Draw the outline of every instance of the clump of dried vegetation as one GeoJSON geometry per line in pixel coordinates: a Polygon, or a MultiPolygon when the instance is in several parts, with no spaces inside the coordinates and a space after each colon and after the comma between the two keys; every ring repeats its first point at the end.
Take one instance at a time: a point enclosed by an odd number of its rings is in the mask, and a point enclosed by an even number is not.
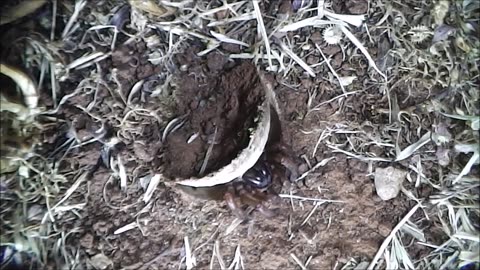
{"type": "MultiPolygon", "coordinates": [[[[150,63],[163,69],[158,78],[159,86],[148,93],[152,97],[167,97],[170,85],[173,54],[184,50],[193,39],[206,45],[200,56],[233,44],[241,50],[228,56],[233,59],[251,59],[264,70],[282,74],[285,85],[296,85],[300,77],[315,77],[326,71],[322,76],[341,89],[341,95],[318,104],[314,104],[315,91],[310,94],[308,114],[313,114],[327,103],[337,103],[342,110],[348,96],[371,95],[369,88],[377,88],[388,100],[389,108],[373,108],[379,117],[375,121],[331,123],[326,129],[318,130],[318,144],[325,144],[333,153],[338,152],[370,164],[372,175],[380,161],[400,165],[409,173],[401,191],[417,204],[401,220],[386,239],[369,265],[360,265],[353,259],[341,269],[456,269],[479,261],[479,155],[479,54],[480,46],[478,20],[480,9],[478,1],[371,1],[366,15],[336,14],[332,8],[333,0],[292,1],[293,10],[283,12],[281,4],[266,5],[259,1],[169,1],[137,0],[112,2],[96,6],[83,0],[73,2],[51,1],[49,16],[39,21],[50,33],[22,32],[6,46],[6,51],[20,55],[21,65],[33,71],[38,88],[50,95],[53,101],[49,106],[42,105],[8,110],[2,94],[2,112],[1,240],[3,261],[32,258],[40,265],[55,265],[73,269],[84,267],[85,260],[79,247],[66,245],[66,239],[79,229],[63,227],[68,212],[70,219],[81,219],[89,194],[79,194],[76,190],[86,182],[90,168],[73,166],[67,170],[59,167],[63,158],[94,142],[101,141],[112,170],[112,181],[125,188],[127,179],[122,159],[109,153],[120,140],[136,140],[139,125],[156,124],[167,127],[167,115],[149,104],[131,102],[145,81],[133,81],[129,97],[122,94],[115,69],[105,75],[100,63],[110,57],[118,46],[120,32],[128,38],[120,40],[123,44],[146,43],[150,63]],[[108,139],[99,125],[91,136],[76,134],[71,123],[64,123],[55,115],[68,101],[80,97],[87,97],[91,102],[85,105],[77,104],[76,108],[100,123],[115,123],[119,133],[108,139]],[[26,136],[49,136],[41,132],[62,124],[66,126],[66,140],[50,154],[7,145],[4,134],[11,134],[17,141],[26,136]],[[344,75],[332,67],[331,60],[322,51],[320,44],[341,45],[345,62],[360,57],[369,67],[367,85],[353,83],[359,78],[344,75]],[[112,105],[112,113],[100,115],[95,105],[99,87],[107,88],[112,96],[119,97],[124,102],[112,105]],[[425,220],[434,221],[441,234],[434,240],[445,239],[440,245],[429,241],[422,226],[425,220]],[[430,247],[430,253],[421,258],[408,253],[412,244],[430,247]],[[60,89],[61,83],[73,79],[78,83],[71,90],[60,89]],[[324,36],[312,43],[311,30],[321,28],[324,36]],[[306,58],[313,54],[321,56],[321,62],[308,64],[306,58]],[[425,198],[419,190],[426,186],[433,190],[425,198]],[[367,47],[378,46],[377,56],[371,55],[367,47]],[[71,197],[85,198],[83,203],[72,204],[71,197]],[[411,107],[400,109],[399,103],[412,103],[411,107]],[[372,152],[372,145],[381,150],[372,152]]],[[[145,203],[149,201],[158,182],[158,178],[146,183],[145,203]]],[[[186,268],[193,267],[194,261],[186,238],[186,268]]],[[[242,267],[240,249],[235,254],[235,266],[242,267]]],[[[89,263],[100,266],[105,258],[99,257],[89,263]]],[[[303,270],[309,265],[293,257],[303,270]]]]}

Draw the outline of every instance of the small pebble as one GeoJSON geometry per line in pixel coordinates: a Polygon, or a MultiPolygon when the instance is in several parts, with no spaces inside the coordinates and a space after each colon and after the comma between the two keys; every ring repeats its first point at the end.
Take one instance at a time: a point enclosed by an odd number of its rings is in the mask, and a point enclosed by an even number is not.
{"type": "Polygon", "coordinates": [[[380,223],[377,227],[378,233],[384,237],[387,237],[390,233],[392,229],[391,226],[386,223],[380,223]]]}
{"type": "Polygon", "coordinates": [[[105,255],[100,253],[92,257],[91,257],[89,261],[92,266],[96,269],[103,270],[103,269],[107,269],[108,267],[113,265],[113,264],[112,260],[105,255]]]}
{"type": "Polygon", "coordinates": [[[385,168],[377,168],[375,171],[375,181],[374,179],[376,191],[378,195],[382,200],[386,201],[396,197],[399,193],[403,182],[406,177],[407,172],[403,170],[392,167],[385,168]]]}
{"type": "Polygon", "coordinates": [[[440,146],[437,147],[436,156],[440,166],[447,167],[450,163],[450,150],[447,148],[440,146]]]}

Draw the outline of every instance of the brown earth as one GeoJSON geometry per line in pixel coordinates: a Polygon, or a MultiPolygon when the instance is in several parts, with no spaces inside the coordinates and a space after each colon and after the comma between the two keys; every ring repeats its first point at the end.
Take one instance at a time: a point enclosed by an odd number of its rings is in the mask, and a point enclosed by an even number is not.
{"type": "Polygon", "coordinates": [[[253,127],[257,109],[262,99],[263,90],[259,80],[255,66],[249,62],[244,62],[237,66],[233,67],[235,63],[229,62],[219,53],[209,54],[206,63],[194,56],[194,50],[189,50],[189,52],[178,56],[178,66],[185,66],[186,70],[178,75],[177,89],[173,91],[175,102],[173,113],[178,116],[186,116],[185,122],[181,127],[166,138],[165,144],[161,151],[163,158],[163,167],[166,176],[183,178],[198,176],[208,149],[213,142],[213,145],[204,174],[217,170],[226,165],[243,149],[247,146],[249,139],[248,129],[253,127]],[[189,140],[195,133],[198,137],[189,143],[189,140]]]}
{"type": "MultiPolygon", "coordinates": [[[[121,135],[123,147],[119,149],[129,178],[127,189],[122,192],[117,177],[113,177],[110,169],[100,167],[87,182],[70,199],[71,204],[88,201],[80,218],[68,211],[60,222],[66,231],[78,228],[67,239],[68,246],[75,247],[80,245],[88,258],[100,253],[114,261],[111,269],[185,269],[184,239],[188,238],[196,260],[197,269],[209,268],[215,244],[228,267],[239,248],[246,269],[298,269],[291,253],[304,262],[311,258],[308,267],[312,269],[332,269],[346,263],[352,256],[361,261],[369,261],[390,231],[411,207],[404,194],[385,203],[377,195],[366,163],[334,153],[322,143],[312,156],[321,132],[328,126],[348,120],[358,122],[371,121],[377,124],[385,122],[387,117],[372,108],[388,108],[388,102],[370,82],[367,63],[356,58],[343,64],[340,46],[321,46],[324,53],[333,58],[332,65],[341,76],[354,75],[358,77],[351,88],[369,92],[368,98],[362,92],[349,96],[342,104],[331,102],[308,114],[309,92],[318,91],[312,102],[318,104],[342,94],[339,89],[320,76],[313,79],[299,73],[291,83],[279,75],[270,77],[276,82],[275,91],[279,101],[284,140],[293,148],[293,155],[306,159],[311,166],[327,158],[335,158],[306,177],[305,185],[284,187],[284,192],[299,196],[342,201],[317,204],[310,202],[285,199],[274,200],[269,205],[278,215],[269,219],[254,212],[252,217],[226,236],[226,230],[235,219],[223,202],[209,201],[186,201],[172,189],[160,184],[149,204],[142,201],[144,190],[138,179],[152,173],[162,172],[171,177],[185,177],[198,174],[206,152],[217,128],[215,144],[206,171],[212,171],[226,164],[245,144],[246,127],[251,125],[259,95],[253,65],[247,62],[234,62],[220,52],[213,52],[204,57],[194,56],[199,49],[194,43],[177,55],[174,64],[175,74],[170,91],[163,92],[158,98],[151,98],[147,95],[164,82],[163,70],[150,64],[147,60],[148,47],[140,42],[117,48],[111,58],[99,63],[103,74],[98,74],[100,83],[116,68],[117,85],[100,85],[96,97],[98,102],[92,112],[102,118],[115,134],[121,135]],[[156,113],[161,122],[146,113],[127,117],[121,101],[130,95],[133,84],[144,79],[145,83],[141,91],[131,99],[132,103],[156,113]],[[166,123],[172,119],[185,116],[185,122],[162,142],[162,136],[166,123]],[[118,229],[137,220],[141,226],[119,234],[113,234],[118,229]],[[197,131],[200,136],[188,145],[187,140],[197,131]],[[299,85],[294,90],[288,85],[299,85]]],[[[77,134],[87,135],[102,125],[75,106],[86,107],[94,99],[93,94],[74,97],[65,104],[59,115],[71,123],[77,134]]],[[[71,150],[62,163],[62,172],[95,166],[101,154],[102,143],[96,143],[71,150]]],[[[68,128],[56,128],[45,134],[47,142],[41,150],[47,153],[65,141],[68,128]]],[[[344,5],[335,4],[334,11],[361,14],[367,10],[366,1],[353,0],[344,5]]],[[[81,79],[81,74],[62,84],[63,95],[70,94],[81,79]]],[[[308,64],[321,62],[319,55],[307,57],[308,64]]],[[[312,43],[321,36],[321,31],[310,33],[312,43]]],[[[371,56],[381,58],[383,54],[372,47],[371,56]]],[[[43,104],[52,104],[48,97],[43,97],[43,104]]],[[[221,268],[214,258],[213,269],[221,268]]],[[[63,156],[61,152],[52,154],[51,158],[63,156]]]]}
{"type": "MultiPolygon", "coordinates": [[[[410,207],[403,196],[387,202],[381,201],[375,193],[372,179],[368,175],[368,165],[328,151],[321,143],[315,156],[307,159],[312,165],[324,159],[334,157],[326,166],[309,175],[304,186],[292,187],[292,193],[299,196],[343,201],[321,204],[306,222],[301,224],[315,206],[309,202],[293,202],[294,210],[289,199],[275,200],[275,205],[269,205],[278,215],[270,220],[254,212],[251,219],[240,225],[229,236],[224,233],[234,218],[223,202],[207,201],[185,201],[173,190],[162,185],[155,192],[153,202],[146,205],[141,200],[144,191],[138,182],[130,182],[126,191],[122,192],[117,181],[110,177],[111,172],[101,167],[89,181],[89,196],[83,219],[65,220],[66,228],[80,227],[81,231],[71,238],[70,244],[80,244],[90,257],[101,252],[114,261],[114,269],[130,266],[143,269],[177,269],[184,255],[184,237],[188,238],[200,269],[206,268],[210,263],[213,247],[217,243],[226,263],[231,263],[238,245],[243,257],[243,262],[248,269],[273,269],[298,267],[289,254],[294,254],[304,262],[311,256],[310,269],[332,269],[336,262],[344,263],[352,256],[364,260],[371,258],[391,229],[410,207]],[[123,226],[139,219],[142,226],[117,235],[112,233],[123,226]]],[[[163,171],[171,176],[183,177],[197,175],[216,126],[218,142],[214,149],[208,170],[212,170],[225,164],[242,146],[243,123],[254,114],[239,112],[254,108],[256,94],[255,71],[251,64],[244,62],[236,63],[228,61],[220,54],[203,58],[192,57],[193,52],[177,56],[179,66],[187,66],[185,70],[177,73],[173,94],[172,119],[187,114],[186,122],[177,130],[169,134],[165,143],[161,143],[162,130],[159,126],[145,127],[141,136],[130,142],[126,141],[121,155],[129,162],[125,163],[128,176],[145,176],[136,169],[157,165],[155,171],[163,171]],[[185,143],[194,132],[199,132],[200,136],[190,144],[185,143]],[[144,146],[143,150],[158,148],[149,155],[137,149],[138,145],[144,146]]],[[[317,141],[318,133],[308,134],[301,132],[322,128],[326,123],[341,122],[345,116],[338,113],[335,105],[326,105],[320,110],[305,117],[307,96],[307,88],[296,92],[278,83],[275,89],[279,102],[285,140],[293,147],[296,156],[310,154],[317,141]]],[[[85,164],[86,159],[93,165],[100,154],[97,147],[86,147],[71,157],[70,164],[85,164]]],[[[72,116],[75,123],[80,117],[72,116]]],[[[214,268],[220,267],[215,260],[214,268]]],[[[128,72],[122,71],[127,78],[128,72]]]]}

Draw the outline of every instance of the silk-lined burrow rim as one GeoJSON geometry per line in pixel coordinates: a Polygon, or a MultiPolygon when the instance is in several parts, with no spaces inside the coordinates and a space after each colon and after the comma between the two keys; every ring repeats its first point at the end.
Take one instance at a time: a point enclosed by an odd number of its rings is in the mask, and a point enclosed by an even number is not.
{"type": "Polygon", "coordinates": [[[194,187],[209,187],[228,183],[243,175],[247,170],[254,166],[264,151],[269,137],[271,116],[271,111],[275,106],[273,89],[270,83],[266,81],[263,75],[259,72],[260,81],[264,90],[264,96],[263,101],[258,107],[255,125],[251,131],[249,144],[227,165],[202,177],[194,177],[183,179],[175,179],[174,182],[179,185],[194,187]]]}

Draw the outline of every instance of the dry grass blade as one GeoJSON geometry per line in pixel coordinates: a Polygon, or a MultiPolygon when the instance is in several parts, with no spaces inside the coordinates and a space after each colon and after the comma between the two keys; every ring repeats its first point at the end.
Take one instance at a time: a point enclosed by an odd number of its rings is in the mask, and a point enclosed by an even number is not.
{"type": "Polygon", "coordinates": [[[213,8],[206,11],[202,12],[198,14],[201,17],[207,17],[215,14],[219,12],[227,10],[227,9],[232,11],[236,8],[238,8],[248,2],[246,1],[240,1],[232,3],[224,2],[225,3],[221,7],[213,8]]]}
{"type": "Polygon", "coordinates": [[[315,73],[312,68],[299,57],[289,48],[287,46],[284,42],[280,41],[279,42],[280,46],[283,51],[289,56],[306,71],[310,76],[315,77],[315,73]]]}
{"type": "Polygon", "coordinates": [[[301,28],[311,26],[318,27],[324,25],[330,25],[335,24],[344,25],[344,23],[342,22],[338,22],[334,21],[324,20],[318,17],[311,17],[306,19],[289,24],[284,26],[277,31],[280,32],[288,32],[297,30],[301,28]]]}
{"type": "Polygon", "coordinates": [[[244,269],[243,261],[243,257],[242,257],[240,249],[240,245],[237,245],[236,250],[235,248],[235,253],[234,258],[232,262],[228,268],[228,270],[237,269],[244,269]]]}
{"type": "Polygon", "coordinates": [[[417,204],[410,210],[407,214],[393,229],[390,233],[389,235],[384,241],[377,252],[375,256],[372,260],[370,264],[367,269],[369,270],[373,270],[378,261],[396,234],[401,228],[410,218],[417,210],[421,205],[417,204]]]}
{"type": "Polygon", "coordinates": [[[67,205],[63,206],[59,206],[54,209],[54,212],[57,213],[66,212],[74,210],[83,210],[87,204],[88,203],[78,203],[80,204],[67,205]]]}
{"type": "Polygon", "coordinates": [[[224,270],[228,269],[226,267],[225,260],[224,262],[223,257],[220,250],[220,241],[218,240],[216,240],[214,246],[214,250],[213,252],[220,266],[220,269],[224,270]]]}
{"type": "Polygon", "coordinates": [[[136,94],[140,91],[145,81],[146,80],[141,80],[137,82],[136,82],[132,88],[127,98],[127,102],[126,102],[128,106],[130,106],[135,95],[136,94]]]}
{"type": "Polygon", "coordinates": [[[86,179],[88,175],[88,172],[85,172],[81,175],[80,175],[73,185],[67,190],[63,198],[51,208],[54,210],[66,201],[78,188],[86,179]]]}
{"type": "Polygon", "coordinates": [[[339,26],[342,31],[350,40],[364,55],[367,59],[371,67],[372,67],[384,78],[385,82],[387,81],[387,77],[377,66],[375,62],[368,52],[367,50],[359,40],[344,26],[339,26]]]}
{"type": "Polygon", "coordinates": [[[117,158],[118,172],[120,179],[120,184],[121,190],[125,192],[127,187],[127,178],[126,169],[124,165],[123,164],[122,158],[119,156],[117,156],[117,158]]]}
{"type": "Polygon", "coordinates": [[[480,153],[478,149],[478,146],[475,147],[477,147],[476,150],[470,158],[469,160],[460,173],[453,181],[452,183],[455,184],[459,182],[462,178],[463,177],[470,173],[471,170],[475,163],[477,165],[480,159],[480,153]]]}
{"type": "Polygon", "coordinates": [[[328,18],[332,21],[338,20],[346,22],[357,27],[360,27],[365,19],[365,16],[363,15],[353,15],[337,14],[327,11],[329,10],[324,10],[324,13],[327,18],[328,18]]]}
{"type": "Polygon", "coordinates": [[[336,200],[321,199],[304,197],[295,195],[285,194],[279,194],[279,197],[284,198],[300,200],[305,201],[312,201],[316,204],[328,202],[333,203],[344,203],[344,201],[336,200]]]}
{"type": "Polygon", "coordinates": [[[479,239],[478,235],[471,234],[464,232],[459,232],[455,234],[452,237],[464,240],[466,240],[474,242],[480,243],[480,239],[479,239]]]}
{"type": "Polygon", "coordinates": [[[349,96],[350,95],[356,94],[360,92],[361,91],[350,91],[352,92],[347,92],[343,94],[337,96],[333,98],[326,101],[320,103],[313,109],[311,110],[318,110],[319,107],[326,104],[330,103],[341,98],[345,98],[349,96]]]}
{"type": "Polygon", "coordinates": [[[394,255],[394,257],[391,257],[391,261],[395,261],[395,265],[399,265],[402,264],[401,270],[402,269],[407,269],[411,270],[415,269],[414,265],[410,259],[408,254],[405,248],[398,238],[396,237],[398,236],[394,236],[392,240],[392,250],[391,255],[394,255]]]}
{"type": "Polygon", "coordinates": [[[197,38],[206,42],[209,44],[219,43],[216,40],[203,34],[180,27],[168,25],[164,25],[158,24],[157,27],[160,30],[164,31],[180,36],[184,36],[186,35],[197,38]]]}
{"type": "Polygon", "coordinates": [[[185,119],[186,116],[183,116],[172,119],[168,124],[167,124],[163,132],[162,138],[162,142],[165,142],[167,137],[172,131],[174,129],[177,127],[181,126],[184,123],[185,119]]]}
{"type": "Polygon", "coordinates": [[[318,45],[319,44],[315,44],[315,45],[317,49],[320,53],[323,58],[329,69],[333,74],[338,81],[342,90],[345,95],[346,93],[346,91],[343,84],[341,79],[337,73],[333,68],[330,63],[330,60],[326,58],[325,54],[323,53],[321,49],[318,45]]]}
{"type": "Polygon", "coordinates": [[[153,195],[153,193],[157,187],[160,182],[161,178],[161,174],[156,174],[151,179],[146,192],[145,192],[143,200],[146,203],[148,203],[153,195]]]}
{"type": "Polygon", "coordinates": [[[360,155],[355,154],[341,149],[332,145],[328,145],[326,146],[334,150],[334,151],[331,152],[339,152],[354,158],[358,159],[362,161],[374,161],[391,162],[391,159],[379,157],[368,157],[360,155]]]}
{"type": "Polygon", "coordinates": [[[255,13],[253,11],[251,12],[246,13],[239,15],[239,16],[226,19],[217,21],[213,21],[211,22],[206,26],[211,27],[213,27],[228,24],[236,22],[245,21],[256,19],[255,13]]]}
{"type": "Polygon", "coordinates": [[[130,230],[134,229],[138,227],[138,223],[136,222],[132,222],[128,224],[123,226],[120,228],[116,230],[115,230],[113,234],[115,235],[123,233],[130,230]]]}
{"type": "Polygon", "coordinates": [[[203,160],[202,165],[200,169],[199,175],[204,175],[206,168],[208,164],[208,161],[210,157],[211,153],[216,142],[216,138],[218,129],[216,125],[212,140],[209,146],[205,155],[204,162],[203,160]]]}
{"type": "Polygon", "coordinates": [[[418,240],[419,241],[424,242],[426,241],[424,233],[416,226],[412,223],[410,222],[406,222],[403,227],[402,225],[401,231],[407,233],[418,240]]]}
{"type": "Polygon", "coordinates": [[[316,164],[310,169],[304,173],[295,180],[296,182],[301,180],[303,179],[311,173],[318,169],[320,167],[324,166],[330,161],[336,158],[334,157],[330,157],[332,158],[328,158],[321,161],[316,164]]]}
{"type": "Polygon", "coordinates": [[[110,55],[102,52],[96,52],[89,55],[81,57],[75,60],[65,67],[68,69],[73,69],[87,66],[104,59],[110,55]]]}
{"type": "Polygon", "coordinates": [[[191,250],[189,240],[187,236],[185,236],[184,239],[185,250],[186,262],[186,268],[189,270],[193,268],[196,264],[196,260],[191,250]]]}
{"type": "Polygon", "coordinates": [[[478,247],[478,245],[475,251],[470,252],[464,251],[460,252],[458,259],[462,261],[462,262],[460,265],[461,268],[470,264],[478,263],[480,260],[480,251],[478,247]]]}
{"type": "Polygon", "coordinates": [[[472,129],[473,130],[478,131],[480,128],[480,116],[468,115],[456,115],[439,112],[443,115],[454,119],[463,120],[469,122],[470,122],[470,126],[472,129]]]}
{"type": "Polygon", "coordinates": [[[273,70],[273,65],[271,57],[271,50],[269,38],[267,34],[262,15],[258,2],[258,0],[253,0],[252,3],[254,7],[254,11],[257,21],[257,28],[261,35],[262,36],[265,47],[267,53],[269,68],[273,70]]]}
{"type": "Polygon", "coordinates": [[[64,38],[64,39],[69,35],[70,35],[73,28],[74,23],[77,22],[78,17],[85,6],[86,6],[87,2],[86,0],[76,0],[75,2],[74,11],[67,23],[62,34],[62,38],[64,38]]]}
{"type": "Polygon", "coordinates": [[[224,234],[227,235],[231,234],[243,221],[242,219],[236,218],[232,221],[232,222],[227,228],[224,234]]]}
{"type": "Polygon", "coordinates": [[[230,38],[225,35],[219,33],[213,32],[215,31],[210,31],[210,34],[221,42],[227,43],[234,44],[246,47],[250,47],[249,46],[247,43],[237,40],[230,38]]]}
{"type": "Polygon", "coordinates": [[[304,220],[300,225],[301,226],[305,225],[320,205],[324,203],[322,202],[315,202],[314,205],[313,209],[312,209],[304,220]]]}
{"type": "Polygon", "coordinates": [[[233,54],[229,55],[229,58],[232,59],[253,59],[257,56],[251,53],[241,53],[239,54],[233,54]]]}
{"type": "Polygon", "coordinates": [[[431,133],[430,131],[426,133],[417,141],[417,142],[405,148],[405,149],[398,153],[396,159],[395,157],[395,161],[400,161],[405,159],[411,156],[416,151],[423,146],[431,141],[431,133]]]}
{"type": "Polygon", "coordinates": [[[306,266],[302,263],[304,262],[301,262],[295,254],[291,253],[290,254],[290,255],[297,264],[302,270],[307,270],[306,266]]]}

